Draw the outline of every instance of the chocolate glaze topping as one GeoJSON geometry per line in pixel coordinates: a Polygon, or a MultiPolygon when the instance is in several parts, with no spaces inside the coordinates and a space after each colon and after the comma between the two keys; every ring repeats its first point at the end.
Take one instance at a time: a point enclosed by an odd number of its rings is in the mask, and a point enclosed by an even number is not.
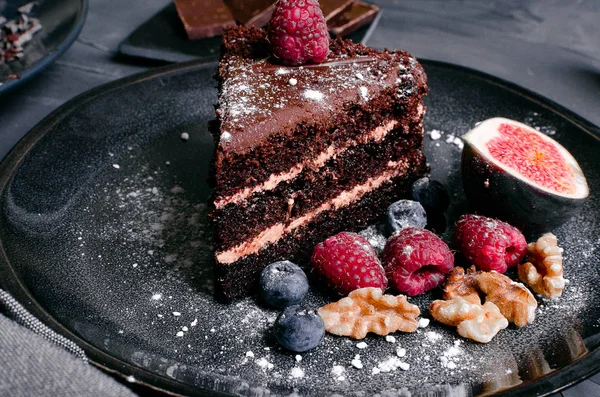
{"type": "Polygon", "coordinates": [[[259,145],[270,136],[276,134],[289,134],[299,122],[327,124],[331,113],[344,109],[347,103],[364,103],[392,86],[398,98],[415,94],[416,87],[425,87],[425,76],[423,70],[413,57],[404,51],[382,52],[339,39],[332,42],[330,54],[323,64],[294,67],[278,65],[270,55],[265,33],[257,29],[241,36],[241,29],[237,27],[225,31],[224,46],[231,45],[220,65],[221,87],[218,112],[221,124],[220,147],[225,152],[243,154],[259,145]],[[239,41],[247,41],[243,46],[239,41]]]}

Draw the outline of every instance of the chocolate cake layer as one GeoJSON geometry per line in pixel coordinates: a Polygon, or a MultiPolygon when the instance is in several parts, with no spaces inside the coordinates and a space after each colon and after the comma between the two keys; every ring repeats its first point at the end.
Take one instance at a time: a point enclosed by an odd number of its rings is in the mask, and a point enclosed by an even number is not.
{"type": "MultiPolygon", "coordinates": [[[[329,130],[324,130],[315,126],[303,124],[297,127],[297,131],[292,138],[280,135],[269,138],[269,146],[273,152],[268,154],[267,158],[263,158],[258,154],[254,157],[246,156],[240,159],[220,164],[221,172],[217,172],[218,189],[215,191],[216,205],[243,190],[256,189],[268,182],[275,176],[289,172],[297,166],[313,162],[334,149],[336,153],[354,145],[366,143],[373,140],[371,134],[374,129],[380,127],[386,128],[391,120],[395,122],[392,128],[401,128],[408,133],[412,126],[422,123],[425,108],[420,101],[417,106],[412,109],[401,107],[385,110],[372,114],[357,108],[355,112],[350,112],[351,116],[344,114],[331,117],[338,121],[335,127],[329,130]],[[280,155],[285,152],[285,156],[280,155]]],[[[269,150],[265,148],[261,151],[265,153],[269,150]]]]}
{"type": "MultiPolygon", "coordinates": [[[[384,140],[388,134],[394,130],[398,130],[399,121],[391,119],[367,132],[360,135],[360,141],[348,139],[335,142],[329,146],[323,151],[315,156],[311,156],[304,159],[290,169],[283,172],[270,175],[268,179],[253,186],[241,188],[231,195],[218,197],[214,203],[215,209],[219,210],[225,206],[231,204],[242,203],[252,195],[257,193],[276,189],[279,184],[295,179],[305,170],[315,170],[323,166],[327,161],[343,155],[348,149],[362,144],[373,143],[378,143],[384,140]]],[[[400,131],[404,131],[406,126],[402,126],[400,131]]]]}
{"type": "Polygon", "coordinates": [[[256,286],[256,281],[261,271],[266,265],[275,261],[285,259],[293,261],[301,266],[306,267],[314,246],[328,237],[342,231],[358,231],[378,220],[388,206],[399,197],[406,196],[413,181],[420,177],[425,171],[425,164],[409,170],[407,174],[398,177],[374,191],[365,195],[362,199],[351,205],[336,211],[321,214],[307,227],[302,228],[255,254],[249,255],[232,264],[223,264],[216,267],[216,287],[217,296],[223,300],[228,301],[250,294],[256,286]]]}
{"type": "Polygon", "coordinates": [[[307,226],[322,213],[335,211],[353,204],[367,194],[378,189],[393,179],[406,173],[411,164],[404,160],[386,162],[386,168],[380,173],[372,176],[358,184],[349,187],[335,196],[297,217],[283,220],[266,228],[257,235],[251,238],[225,250],[217,250],[216,255],[217,262],[221,264],[229,264],[237,261],[248,255],[256,253],[299,229],[307,226]]]}
{"type": "Polygon", "coordinates": [[[230,194],[237,188],[259,183],[273,174],[289,169],[302,160],[307,153],[316,155],[333,141],[343,138],[348,131],[340,130],[340,126],[351,125],[353,131],[364,131],[375,121],[381,121],[388,117],[405,115],[416,109],[427,89],[424,72],[418,62],[407,53],[400,51],[385,53],[339,39],[332,43],[330,55],[324,64],[287,67],[273,64],[268,58],[268,46],[264,32],[252,29],[234,28],[227,31],[224,37],[224,55],[219,70],[220,94],[218,114],[220,135],[215,133],[218,148],[216,158],[217,196],[230,194]]]}
{"type": "Polygon", "coordinates": [[[294,219],[351,187],[363,182],[373,175],[378,175],[386,169],[388,161],[403,162],[417,166],[424,160],[421,152],[422,132],[406,135],[401,130],[397,130],[381,143],[372,143],[351,148],[338,157],[331,159],[322,168],[305,170],[293,180],[278,185],[275,189],[258,193],[254,195],[244,203],[230,204],[214,212],[213,219],[217,220],[216,236],[218,244],[224,250],[252,238],[269,226],[294,219]]]}

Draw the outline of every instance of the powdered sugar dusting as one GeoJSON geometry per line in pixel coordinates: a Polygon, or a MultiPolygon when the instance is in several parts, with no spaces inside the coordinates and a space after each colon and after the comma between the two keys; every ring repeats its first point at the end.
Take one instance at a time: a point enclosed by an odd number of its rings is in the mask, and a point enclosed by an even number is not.
{"type": "Polygon", "coordinates": [[[426,133],[430,136],[431,140],[437,140],[441,138],[444,133],[443,131],[435,129],[429,131],[426,133]]]}
{"type": "Polygon", "coordinates": [[[365,238],[378,254],[382,252],[385,246],[387,239],[381,229],[377,225],[373,225],[359,232],[359,236],[360,235],[365,238]]]}
{"type": "Polygon", "coordinates": [[[303,92],[302,96],[306,99],[317,101],[321,101],[323,100],[325,96],[322,92],[310,89],[308,89],[303,92]]]}
{"type": "Polygon", "coordinates": [[[368,88],[363,86],[362,86],[358,89],[360,90],[360,94],[363,100],[367,101],[369,99],[368,92],[368,88]]]}

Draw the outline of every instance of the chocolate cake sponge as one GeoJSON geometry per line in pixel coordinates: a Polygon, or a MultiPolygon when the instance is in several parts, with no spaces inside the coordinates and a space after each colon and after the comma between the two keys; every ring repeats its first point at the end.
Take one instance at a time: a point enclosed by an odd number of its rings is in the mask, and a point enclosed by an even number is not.
{"type": "Polygon", "coordinates": [[[224,33],[222,56],[218,71],[219,97],[214,134],[216,150],[213,162],[216,185],[211,213],[216,232],[216,283],[219,296],[229,301],[251,292],[261,269],[275,260],[290,259],[304,266],[316,243],[342,230],[358,230],[375,221],[390,203],[406,195],[413,181],[426,173],[426,163],[422,152],[424,107],[422,99],[427,92],[426,76],[420,64],[405,51],[380,51],[342,39],[332,40],[329,56],[323,63],[293,67],[280,65],[271,57],[265,31],[254,28],[232,27],[224,33]]]}

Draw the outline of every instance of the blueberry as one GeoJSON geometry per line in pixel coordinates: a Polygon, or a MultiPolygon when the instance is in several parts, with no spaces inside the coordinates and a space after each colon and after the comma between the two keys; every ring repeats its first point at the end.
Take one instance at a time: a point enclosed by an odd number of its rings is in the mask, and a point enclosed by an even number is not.
{"type": "Polygon", "coordinates": [[[422,205],[418,202],[410,200],[400,200],[388,206],[386,223],[389,234],[392,234],[406,227],[426,228],[427,220],[427,215],[422,205]]]}
{"type": "Polygon", "coordinates": [[[414,182],[412,186],[412,198],[422,204],[426,208],[431,208],[442,212],[446,210],[450,203],[450,196],[448,191],[444,185],[438,181],[429,179],[428,177],[423,177],[414,182]]]}
{"type": "Polygon", "coordinates": [[[297,265],[288,261],[279,261],[268,265],[263,271],[260,278],[260,291],[263,298],[269,305],[278,308],[282,308],[299,303],[304,297],[308,290],[308,281],[306,276],[302,269],[297,265]]]}
{"type": "Polygon", "coordinates": [[[296,352],[304,352],[314,348],[319,344],[323,337],[325,332],[325,327],[322,318],[313,310],[297,305],[287,307],[279,316],[274,325],[274,335],[278,343],[287,349],[296,352]]]}

